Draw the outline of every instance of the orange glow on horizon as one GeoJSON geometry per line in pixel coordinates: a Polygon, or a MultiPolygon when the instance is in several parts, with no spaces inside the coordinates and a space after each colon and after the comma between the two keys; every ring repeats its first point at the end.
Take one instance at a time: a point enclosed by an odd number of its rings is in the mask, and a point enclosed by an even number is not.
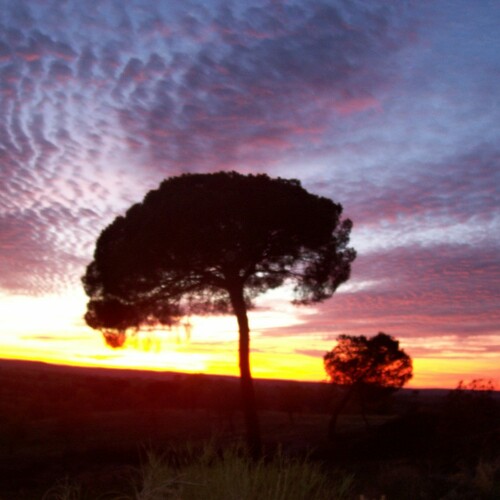
{"type": "MultiPolygon", "coordinates": [[[[63,356],[52,353],[42,353],[24,350],[0,351],[0,357],[6,359],[43,362],[50,364],[94,368],[121,369],[160,372],[191,373],[202,373],[210,375],[239,376],[239,371],[236,345],[234,350],[219,352],[207,349],[205,353],[184,351],[154,353],[143,352],[133,348],[120,349],[120,355],[115,356],[116,350],[109,349],[109,356],[101,355],[79,359],[75,357],[63,356]]],[[[474,379],[492,380],[498,390],[498,368],[493,359],[491,363],[458,360],[414,358],[414,376],[405,387],[412,389],[435,388],[454,389],[461,380],[468,382],[474,379]]],[[[310,356],[286,353],[274,354],[255,352],[251,355],[252,376],[256,379],[292,380],[314,382],[326,382],[326,377],[321,359],[317,359],[310,356]]]]}
{"type": "MultiPolygon", "coordinates": [[[[140,333],[128,340],[125,348],[113,349],[106,346],[101,335],[83,324],[82,318],[85,301],[80,293],[63,297],[24,298],[10,298],[0,301],[0,315],[2,319],[2,331],[0,337],[0,358],[35,361],[72,366],[126,369],[239,376],[238,355],[238,338],[236,321],[232,316],[192,317],[192,329],[186,329],[182,326],[166,331],[140,333]]],[[[254,378],[312,381],[319,382],[327,380],[321,356],[333,347],[333,342],[327,332],[300,332],[300,326],[305,317],[303,309],[299,317],[292,306],[271,306],[252,312],[250,319],[252,327],[251,345],[252,349],[251,365],[254,378]],[[293,326],[286,337],[279,329],[293,326]]],[[[414,375],[406,387],[413,388],[455,388],[460,380],[469,381],[476,378],[489,379],[498,385],[500,378],[497,355],[493,352],[474,357],[469,353],[460,354],[458,343],[451,358],[449,347],[453,339],[438,337],[425,340],[425,348],[434,347],[433,355],[424,356],[412,355],[411,342],[403,347],[413,359],[414,375]]],[[[423,341],[415,338],[416,351],[423,341]]],[[[494,342],[496,337],[489,339],[494,342]]]]}

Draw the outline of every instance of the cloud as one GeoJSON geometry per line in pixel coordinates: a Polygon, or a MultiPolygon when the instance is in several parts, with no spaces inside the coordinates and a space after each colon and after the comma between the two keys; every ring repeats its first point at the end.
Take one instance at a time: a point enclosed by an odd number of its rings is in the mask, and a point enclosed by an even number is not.
{"type": "Polygon", "coordinates": [[[19,26],[25,28],[30,28],[33,24],[34,20],[31,14],[30,7],[22,2],[16,2],[14,3],[10,3],[8,11],[10,15],[12,20],[19,26]]]}
{"type": "MultiPolygon", "coordinates": [[[[500,270],[497,262],[498,246],[475,247],[471,245],[437,245],[432,247],[401,247],[359,256],[354,264],[353,277],[332,299],[317,307],[315,316],[305,316],[306,324],[298,327],[297,332],[321,332],[334,338],[340,333],[371,335],[381,330],[398,337],[412,338],[416,335],[426,338],[453,334],[457,338],[476,336],[485,338],[497,332],[500,319],[497,309],[497,292],[500,279],[500,270]]],[[[285,336],[290,329],[285,328],[280,332],[285,336]]]]}
{"type": "Polygon", "coordinates": [[[84,341],[88,340],[88,336],[79,336],[57,335],[48,335],[40,334],[38,335],[24,335],[20,337],[22,341],[23,340],[32,341],[32,340],[46,342],[61,342],[61,341],[65,342],[84,341]]]}
{"type": "Polygon", "coordinates": [[[68,241],[68,237],[73,238],[78,237],[78,227],[84,218],[90,215],[82,210],[71,212],[65,207],[55,205],[50,208],[38,210],[31,209],[0,217],[0,253],[2,257],[0,264],[0,287],[14,294],[39,295],[72,288],[82,274],[86,261],[77,250],[76,241],[68,241]]]}
{"type": "Polygon", "coordinates": [[[303,355],[321,359],[326,353],[327,352],[326,350],[308,349],[297,349],[293,352],[303,355]]]}
{"type": "Polygon", "coordinates": [[[481,247],[455,244],[430,247],[405,247],[362,255],[354,262],[352,279],[329,300],[314,307],[314,314],[304,309],[303,323],[293,326],[267,330],[264,335],[277,336],[319,334],[332,341],[341,333],[356,335],[373,335],[381,331],[405,340],[452,336],[456,339],[463,338],[484,338],[483,348],[487,348],[491,335],[497,335],[500,316],[498,309],[498,288],[500,281],[500,271],[497,246],[481,247]]]}
{"type": "Polygon", "coordinates": [[[500,151],[496,146],[484,144],[479,147],[444,159],[438,162],[430,162],[426,166],[409,173],[405,169],[395,174],[382,186],[360,184],[351,184],[351,191],[345,196],[356,200],[357,204],[351,207],[354,216],[365,223],[384,220],[393,221],[399,218],[410,218],[430,216],[436,219],[442,217],[459,222],[465,222],[471,219],[487,221],[496,216],[495,201],[500,193],[500,151]]]}
{"type": "Polygon", "coordinates": [[[375,108],[376,110],[381,110],[381,102],[377,99],[371,96],[348,99],[333,106],[341,115],[350,115],[356,113],[358,113],[375,108]]]}
{"type": "Polygon", "coordinates": [[[93,78],[95,65],[98,60],[93,51],[91,47],[87,46],[82,51],[79,56],[77,67],[77,76],[83,81],[87,81],[93,78]]]}
{"type": "MultiPolygon", "coordinates": [[[[81,288],[80,278],[91,259],[97,236],[103,228],[167,176],[196,171],[234,170],[300,179],[308,190],[341,202],[354,224],[352,243],[358,252],[351,278],[329,301],[307,308],[284,305],[285,294],[261,302],[272,311],[285,311],[283,326],[268,327],[257,311],[251,318],[256,331],[254,348],[279,355],[293,343],[296,353],[322,360],[324,345],[331,349],[338,334],[374,335],[380,330],[397,337],[412,357],[482,361],[492,366],[498,357],[500,319],[498,311],[500,228],[498,209],[500,170],[498,90],[500,33],[496,28],[500,11],[487,3],[480,10],[461,3],[418,3],[410,7],[402,2],[277,2],[261,0],[246,2],[154,2],[150,0],[103,2],[0,0],[0,292],[8,296],[62,293],[81,288]],[[276,338],[289,338],[277,348],[276,338]]],[[[201,334],[193,343],[209,354],[218,340],[201,334]]],[[[266,312],[276,326],[281,315],[266,312]]],[[[56,340],[49,334],[37,340],[56,340]]]]}
{"type": "Polygon", "coordinates": [[[365,112],[381,106],[372,94],[386,78],[386,63],[398,49],[391,39],[403,32],[393,13],[358,10],[347,13],[328,5],[306,6],[279,9],[253,7],[241,12],[226,6],[205,19],[199,14],[189,14],[183,18],[179,28],[185,37],[204,41],[197,50],[186,53],[173,52],[171,60],[163,62],[154,77],[145,78],[143,62],[135,57],[129,59],[122,72],[114,95],[122,105],[119,112],[125,132],[149,147],[150,157],[159,169],[234,168],[242,164],[255,166],[263,161],[272,162],[279,155],[291,155],[305,139],[316,140],[335,114],[346,115],[365,112]],[[122,89],[125,85],[131,86],[127,101],[122,89]]]}
{"type": "Polygon", "coordinates": [[[55,61],[51,63],[50,68],[48,74],[48,78],[51,80],[63,83],[67,81],[72,75],[72,70],[68,65],[61,61],[55,61]]]}
{"type": "MultiPolygon", "coordinates": [[[[479,24],[472,25],[459,58],[446,37],[455,24],[467,25],[467,13],[457,7],[452,22],[446,21],[446,8],[429,5],[408,9],[403,4],[330,2],[282,4],[267,2],[168,5],[130,1],[114,3],[104,2],[91,9],[80,2],[10,2],[0,23],[0,287],[9,293],[40,294],[78,286],[100,230],[166,176],[185,172],[229,169],[300,178],[308,189],[343,202],[346,214],[354,220],[353,243],[359,252],[350,282],[312,314],[296,309],[304,321],[295,326],[265,330],[265,335],[318,334],[326,337],[344,333],[372,335],[381,330],[405,339],[441,335],[488,338],[500,324],[495,299],[498,288],[498,214],[499,159],[495,77],[498,71],[496,50],[480,51],[479,24]],[[474,73],[461,71],[460,61],[474,73]]],[[[499,44],[491,33],[494,49],[499,44]]]]}

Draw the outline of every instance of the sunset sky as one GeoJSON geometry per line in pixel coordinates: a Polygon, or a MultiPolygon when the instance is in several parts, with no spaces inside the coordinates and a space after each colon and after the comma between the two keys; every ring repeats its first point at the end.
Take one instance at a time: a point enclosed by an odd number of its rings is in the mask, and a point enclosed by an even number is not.
{"type": "Polygon", "coordinates": [[[112,350],[83,322],[86,300],[80,282],[100,231],[165,178],[187,172],[235,171],[299,179],[307,190],[342,203],[345,215],[353,220],[352,244],[358,253],[350,280],[330,300],[313,307],[292,307],[286,288],[261,297],[250,317],[252,332],[252,369],[254,376],[324,381],[322,357],[341,333],[372,336],[381,331],[396,337],[414,360],[413,387],[455,387],[460,379],[487,378],[500,382],[500,7],[499,1],[310,1],[0,0],[0,357],[43,360],[60,363],[238,374],[235,318],[190,318],[191,326],[135,336],[124,350],[112,350]]]}

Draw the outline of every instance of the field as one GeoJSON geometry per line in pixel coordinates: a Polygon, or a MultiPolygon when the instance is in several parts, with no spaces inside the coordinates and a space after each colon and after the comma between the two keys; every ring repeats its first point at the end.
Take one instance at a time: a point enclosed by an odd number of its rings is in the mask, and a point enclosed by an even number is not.
{"type": "Polygon", "coordinates": [[[330,385],[259,380],[256,385],[266,455],[261,463],[253,463],[246,458],[241,443],[244,431],[238,400],[238,380],[224,377],[99,370],[59,367],[35,363],[1,361],[0,366],[0,500],[40,499],[157,498],[260,498],[355,498],[376,499],[448,498],[500,498],[499,417],[499,394],[486,391],[402,391],[373,404],[365,423],[355,402],[340,419],[337,438],[332,442],[326,439],[330,406],[336,395],[330,385]]]}

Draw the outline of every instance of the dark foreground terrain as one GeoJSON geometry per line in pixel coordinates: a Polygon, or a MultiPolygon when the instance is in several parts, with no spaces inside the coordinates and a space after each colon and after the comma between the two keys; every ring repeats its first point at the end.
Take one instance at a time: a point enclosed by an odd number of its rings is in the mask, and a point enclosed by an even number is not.
{"type": "MultiPolygon", "coordinates": [[[[135,494],[133,483],[139,469],[152,450],[174,464],[190,449],[190,456],[209,439],[213,448],[221,453],[241,441],[244,432],[239,402],[239,387],[236,378],[60,367],[37,363],[0,361],[0,499],[83,498],[154,498],[135,494]],[[62,481],[80,485],[77,493],[66,489],[64,494],[53,488],[62,481]]],[[[499,394],[490,391],[458,389],[454,391],[401,391],[393,396],[381,395],[370,402],[367,418],[362,418],[355,400],[340,419],[337,437],[332,441],[326,439],[330,408],[338,395],[330,385],[271,381],[257,381],[256,388],[259,401],[263,438],[267,456],[283,455],[303,459],[320,466],[325,474],[340,474],[353,478],[347,498],[446,498],[500,498],[499,413],[499,394]]]]}

